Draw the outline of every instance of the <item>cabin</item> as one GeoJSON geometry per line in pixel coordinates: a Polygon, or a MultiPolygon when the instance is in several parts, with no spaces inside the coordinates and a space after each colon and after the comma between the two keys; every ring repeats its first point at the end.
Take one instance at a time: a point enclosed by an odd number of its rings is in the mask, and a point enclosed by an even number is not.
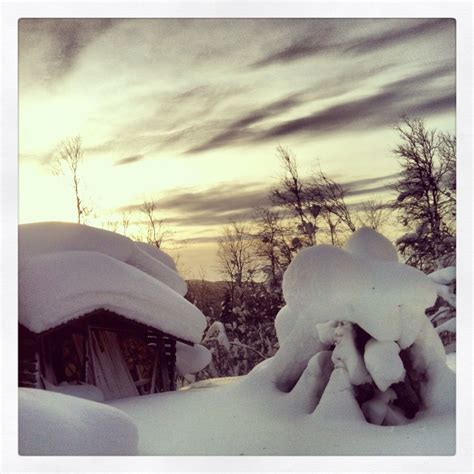
{"type": "Polygon", "coordinates": [[[206,325],[205,316],[183,297],[187,290],[185,282],[178,274],[171,258],[158,249],[111,232],[77,224],[53,222],[21,225],[19,229],[19,385],[63,392],[78,395],[95,390],[94,399],[107,400],[176,390],[176,376],[196,372],[207,365],[211,358],[209,351],[199,344],[206,325]]]}

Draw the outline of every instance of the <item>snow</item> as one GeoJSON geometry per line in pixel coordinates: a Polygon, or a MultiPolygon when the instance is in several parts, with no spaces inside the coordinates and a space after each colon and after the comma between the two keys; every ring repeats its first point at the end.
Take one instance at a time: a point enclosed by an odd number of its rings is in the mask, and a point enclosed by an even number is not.
{"type": "Polygon", "coordinates": [[[348,321],[358,324],[373,337],[379,340],[395,341],[406,337],[406,333],[411,331],[410,324],[401,317],[403,313],[409,314],[409,320],[422,317],[425,309],[436,301],[436,287],[422,272],[400,263],[367,258],[327,245],[320,245],[302,250],[289,265],[283,279],[283,293],[288,306],[296,314],[305,319],[307,325],[336,319],[348,321]]]}
{"type": "Polygon", "coordinates": [[[454,308],[456,307],[456,294],[452,293],[449,287],[445,285],[439,284],[437,286],[436,284],[437,292],[438,296],[442,298],[443,299],[454,308]]]}
{"type": "Polygon", "coordinates": [[[456,372],[456,352],[452,352],[446,355],[446,362],[449,368],[454,372],[456,372]]]}
{"type": "Polygon", "coordinates": [[[43,378],[42,379],[46,390],[73,396],[93,401],[99,402],[103,402],[105,399],[104,394],[100,388],[96,386],[88,384],[83,383],[79,384],[72,384],[64,382],[58,385],[51,384],[47,379],[43,378]]]}
{"type": "Polygon", "coordinates": [[[176,343],[176,366],[177,370],[180,375],[192,374],[201,370],[211,362],[212,356],[209,350],[205,347],[199,344],[192,346],[179,342],[176,343]]]}
{"type": "MultiPolygon", "coordinates": [[[[325,400],[327,411],[318,414],[310,409],[318,400],[303,406],[294,398],[298,385],[289,393],[282,393],[272,385],[264,368],[256,367],[260,377],[243,376],[221,384],[219,379],[204,381],[208,388],[188,389],[172,393],[166,393],[112,401],[107,403],[124,411],[134,420],[139,432],[139,455],[148,455],[309,455],[453,455],[455,451],[455,420],[452,413],[421,414],[411,423],[401,426],[379,426],[367,423],[354,400],[342,368],[334,375],[325,400]],[[177,420],[183,420],[184,416],[185,428],[176,430],[177,420]]],[[[300,395],[310,393],[301,389],[300,395]]]]}
{"type": "Polygon", "coordinates": [[[19,388],[19,454],[24,455],[48,455],[52,456],[67,455],[137,455],[138,431],[132,419],[122,411],[104,404],[71,396],[38,389],[19,388]]]}
{"type": "Polygon", "coordinates": [[[160,261],[172,270],[177,272],[177,268],[175,263],[173,259],[167,254],[155,246],[150,245],[143,242],[139,242],[135,241],[135,245],[137,245],[140,249],[148,254],[155,259],[160,261]]]}
{"type": "Polygon", "coordinates": [[[438,334],[444,331],[448,331],[454,333],[456,333],[456,318],[452,318],[444,322],[435,328],[438,334]]]}
{"type": "Polygon", "coordinates": [[[40,255],[64,251],[78,250],[99,252],[125,262],[132,254],[133,242],[126,237],[116,233],[75,223],[55,222],[39,222],[41,223],[24,224],[19,226],[19,267],[32,258],[40,255]]]}
{"type": "Polygon", "coordinates": [[[187,292],[187,284],[177,273],[161,261],[156,259],[148,253],[135,245],[132,252],[126,263],[135,267],[152,276],[176,291],[179,295],[184,296],[187,292]]]}
{"type": "Polygon", "coordinates": [[[79,224],[60,222],[43,222],[39,223],[19,225],[19,269],[32,258],[41,255],[66,251],[95,251],[109,256],[136,267],[161,281],[182,295],[186,294],[187,288],[186,283],[176,272],[170,257],[146,244],[139,244],[122,235],[112,232],[79,224]]]}
{"type": "Polygon", "coordinates": [[[292,314],[288,306],[283,306],[279,311],[276,316],[274,324],[278,341],[280,346],[288,336],[294,326],[296,317],[292,314]]]}
{"type": "Polygon", "coordinates": [[[100,308],[112,311],[165,332],[192,342],[199,342],[206,325],[206,318],[198,309],[169,287],[151,276],[129,265],[102,253],[87,251],[70,251],[56,253],[40,254],[25,261],[19,270],[19,322],[34,332],[39,333],[79,317],[100,308]]]}
{"type": "Polygon", "coordinates": [[[224,347],[227,351],[230,350],[231,345],[229,340],[224,326],[222,322],[218,321],[214,321],[210,326],[206,332],[203,342],[205,342],[211,339],[216,339],[218,343],[224,347]]]}
{"type": "Polygon", "coordinates": [[[403,381],[405,377],[405,369],[402,361],[399,356],[400,348],[395,342],[381,342],[373,339],[368,341],[365,347],[364,358],[365,365],[373,380],[380,391],[384,392],[393,384],[403,381]]]}
{"type": "Polygon", "coordinates": [[[335,348],[332,353],[332,360],[335,368],[346,368],[351,385],[359,385],[370,382],[370,377],[367,371],[361,354],[357,351],[353,335],[353,328],[351,323],[342,321],[337,325],[334,332],[335,344],[335,348]]]}
{"type": "Polygon", "coordinates": [[[444,285],[448,285],[456,280],[456,266],[449,266],[436,271],[429,274],[428,277],[438,284],[444,285]]]}
{"type": "MultiPolygon", "coordinates": [[[[106,405],[120,409],[132,419],[138,431],[138,455],[453,455],[455,451],[455,373],[447,366],[445,351],[437,333],[424,313],[426,308],[432,306],[437,296],[436,284],[421,272],[387,257],[390,253],[383,238],[367,233],[372,244],[362,242],[364,233],[360,233],[342,249],[321,245],[301,250],[288,268],[283,279],[283,293],[286,304],[275,319],[280,346],[275,355],[259,364],[247,375],[221,384],[208,381],[187,390],[107,401],[106,405]],[[408,383],[405,370],[420,388],[421,406],[413,418],[394,402],[401,392],[391,385],[398,382],[408,383]],[[377,388],[369,398],[359,402],[357,394],[373,381],[377,388]],[[400,357],[400,348],[411,363],[405,368],[400,357]]],[[[185,353],[202,350],[178,345],[177,350],[184,365],[196,356],[185,353]]],[[[88,251],[35,256],[46,261],[56,255],[68,255],[80,260],[80,255],[88,251]]],[[[106,255],[94,253],[117,264],[126,264],[106,255]]],[[[113,265],[101,277],[117,273],[113,265]]],[[[75,261],[70,261],[67,267],[82,269],[75,261]]],[[[212,331],[216,337],[223,332],[216,326],[212,331]]],[[[183,373],[195,367],[182,366],[179,370],[183,373]]],[[[133,269],[141,275],[156,281],[139,270],[133,269]]],[[[163,285],[179,299],[178,293],[163,285]]],[[[93,402],[80,400],[84,403],[98,405],[93,402]]]]}
{"type": "Polygon", "coordinates": [[[387,261],[398,262],[398,255],[396,250],[390,241],[386,237],[367,227],[362,227],[353,233],[343,248],[350,253],[370,258],[387,261]]]}

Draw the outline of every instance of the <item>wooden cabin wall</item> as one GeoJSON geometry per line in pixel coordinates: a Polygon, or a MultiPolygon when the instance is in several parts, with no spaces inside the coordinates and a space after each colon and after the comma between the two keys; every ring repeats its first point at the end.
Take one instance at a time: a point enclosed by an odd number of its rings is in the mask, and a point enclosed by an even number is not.
{"type": "MultiPolygon", "coordinates": [[[[163,392],[176,390],[176,337],[128,319],[110,311],[98,310],[62,326],[37,335],[20,325],[19,346],[20,350],[19,379],[20,386],[42,387],[40,373],[53,384],[58,384],[63,381],[70,382],[82,382],[95,384],[94,369],[89,352],[88,335],[91,328],[115,332],[125,339],[135,337],[142,340],[148,347],[152,366],[151,378],[145,387],[139,391],[143,394],[163,392]],[[77,366],[78,372],[76,377],[65,377],[64,370],[65,361],[62,357],[63,340],[70,339],[74,337],[79,338],[75,346],[78,351],[79,360],[73,361],[77,366]]],[[[188,341],[181,341],[191,345],[188,341]]]]}
{"type": "Polygon", "coordinates": [[[42,388],[42,384],[40,376],[40,360],[39,353],[40,349],[38,336],[22,325],[19,325],[19,338],[18,345],[19,349],[18,360],[18,381],[20,387],[38,388],[42,388]]]}

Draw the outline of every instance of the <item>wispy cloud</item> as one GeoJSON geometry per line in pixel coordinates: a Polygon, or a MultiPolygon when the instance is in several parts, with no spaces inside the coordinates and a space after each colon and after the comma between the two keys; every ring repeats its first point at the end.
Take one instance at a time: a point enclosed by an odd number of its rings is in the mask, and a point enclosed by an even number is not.
{"type": "Polygon", "coordinates": [[[34,19],[24,18],[19,21],[19,47],[21,52],[20,59],[20,74],[22,81],[29,79],[52,84],[61,79],[73,69],[80,55],[87,46],[122,20],[105,18],[85,19],[47,19],[34,19]],[[48,51],[48,55],[40,58],[34,57],[28,53],[36,54],[41,51],[41,47],[48,51]],[[33,72],[35,77],[31,77],[29,72],[33,72]]]}
{"type": "MultiPolygon", "coordinates": [[[[312,114],[289,120],[280,120],[279,124],[266,128],[253,126],[269,117],[275,118],[279,114],[295,108],[305,100],[311,104],[311,94],[296,94],[254,111],[229,124],[224,131],[212,137],[199,145],[189,149],[186,153],[196,153],[215,148],[233,145],[278,139],[295,134],[304,134],[319,135],[323,133],[336,132],[367,127],[378,128],[392,125],[404,115],[432,114],[452,110],[455,106],[455,93],[449,88],[430,88],[431,84],[437,79],[451,75],[453,78],[453,65],[444,65],[413,74],[385,84],[377,91],[365,97],[351,99],[329,106],[312,114]]],[[[453,82],[451,89],[455,88],[453,82]]]]}
{"type": "MultiPolygon", "coordinates": [[[[232,221],[247,221],[254,218],[256,207],[272,207],[269,197],[270,185],[262,183],[233,183],[220,185],[201,190],[189,189],[176,190],[172,196],[165,196],[155,201],[158,213],[167,214],[166,222],[171,225],[190,227],[196,227],[225,225],[232,221]]],[[[348,190],[347,196],[370,196],[390,191],[393,183],[398,173],[370,178],[350,181],[341,184],[348,190]],[[378,186],[373,186],[378,183],[385,183],[378,186]]],[[[139,212],[142,202],[123,207],[118,211],[139,212]]]]}
{"type": "MultiPolygon", "coordinates": [[[[451,19],[430,19],[417,22],[409,26],[401,26],[378,33],[373,33],[369,35],[359,35],[349,38],[356,25],[340,20],[327,21],[325,31],[311,34],[301,38],[297,38],[290,44],[252,63],[250,68],[259,68],[274,64],[284,64],[311,57],[316,57],[331,54],[346,54],[357,55],[369,53],[384,48],[388,48],[395,45],[402,44],[419,37],[435,33],[454,26],[451,19]],[[344,22],[347,32],[339,28],[337,36],[332,30],[336,28],[344,22]]],[[[375,25],[377,20],[371,20],[375,25]]]]}
{"type": "Polygon", "coordinates": [[[418,37],[427,35],[430,33],[440,31],[448,27],[453,26],[453,20],[444,18],[440,19],[432,19],[415,24],[416,25],[391,30],[362,39],[345,48],[345,53],[361,54],[370,52],[405,42],[418,37]]]}
{"type": "Polygon", "coordinates": [[[132,156],[126,157],[119,160],[114,163],[115,166],[119,166],[131,164],[142,160],[146,157],[143,155],[134,155],[132,156]]]}

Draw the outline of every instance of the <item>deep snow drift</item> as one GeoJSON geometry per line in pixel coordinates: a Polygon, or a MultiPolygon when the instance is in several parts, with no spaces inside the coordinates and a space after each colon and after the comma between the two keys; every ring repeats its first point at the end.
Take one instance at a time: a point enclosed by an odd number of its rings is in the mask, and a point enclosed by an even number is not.
{"type": "Polygon", "coordinates": [[[137,454],[138,433],[135,425],[131,418],[119,410],[104,404],[75,397],[38,389],[19,388],[19,451],[21,455],[132,455],[137,454]]]}
{"type": "Polygon", "coordinates": [[[322,245],[303,250],[292,262],[284,275],[283,288],[286,304],[275,321],[280,348],[274,357],[259,364],[251,373],[228,385],[115,401],[110,404],[123,410],[134,419],[140,432],[139,451],[143,454],[195,454],[236,455],[240,454],[311,455],[371,454],[376,455],[447,455],[455,453],[455,375],[446,364],[446,356],[440,339],[423,311],[436,300],[437,289],[434,283],[421,272],[398,262],[394,248],[386,238],[368,229],[362,229],[354,234],[343,249],[322,245]],[[182,413],[186,413],[186,428],[173,436],[157,436],[156,425],[166,433],[175,426],[182,413]]]}

